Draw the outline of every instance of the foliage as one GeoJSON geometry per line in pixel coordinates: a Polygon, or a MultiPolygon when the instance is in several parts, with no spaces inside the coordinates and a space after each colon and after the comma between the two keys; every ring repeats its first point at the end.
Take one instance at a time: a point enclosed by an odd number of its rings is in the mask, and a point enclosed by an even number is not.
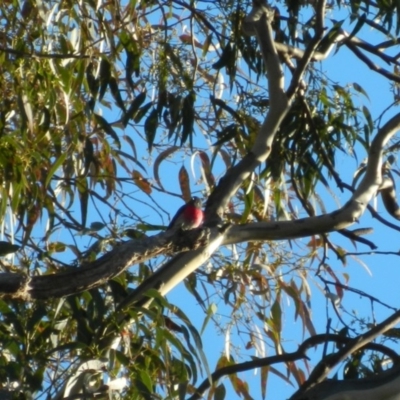
{"type": "MultiPolygon", "coordinates": [[[[2,271],[33,276],[44,276],[84,265],[110,250],[127,236],[139,239],[167,225],[169,215],[195,192],[207,199],[224,173],[250,152],[270,105],[264,63],[256,39],[242,34],[242,23],[251,6],[248,1],[141,1],[73,1],[5,0],[0,7],[0,87],[3,98],[0,107],[0,202],[2,271]],[[201,177],[191,183],[192,171],[201,177]]],[[[304,242],[250,242],[221,248],[206,265],[185,279],[186,295],[194,297],[200,317],[187,316],[183,304],[173,304],[153,290],[147,295],[154,300],[151,307],[137,306],[125,311],[122,319],[118,306],[124,298],[166,260],[161,257],[140,263],[103,285],[66,298],[28,302],[5,298],[0,301],[0,383],[3,388],[19,390],[23,398],[97,393],[136,399],[181,398],[194,393],[197,384],[214,370],[201,337],[210,325],[227,340],[225,353],[217,358],[217,368],[227,367],[251,354],[265,356],[267,347],[280,354],[285,352],[284,319],[288,318],[284,300],[291,299],[302,337],[317,334],[312,315],[310,282],[316,272],[321,275],[321,284],[334,301],[342,298],[349,275],[327,263],[328,250],[346,264],[346,250],[324,234],[304,242]],[[242,351],[228,333],[235,331],[246,348],[242,351]]],[[[230,200],[223,222],[235,223],[289,220],[326,213],[326,202],[337,201],[333,189],[351,190],[337,171],[338,154],[359,159],[368,149],[376,126],[367,104],[371,96],[356,82],[335,82],[314,61],[308,67],[299,92],[279,128],[269,159],[258,167],[230,200]]],[[[319,51],[330,44],[341,26],[358,38],[371,28],[390,53],[399,32],[399,10],[395,2],[338,1],[329,3],[328,11],[340,22],[328,24],[319,51]]],[[[304,49],[315,35],[315,17],[311,2],[278,1],[273,33],[277,42],[304,49]]],[[[287,362],[285,374],[274,367],[261,368],[261,394],[265,397],[268,373],[299,385],[305,380],[308,366],[287,362]]],[[[365,353],[359,352],[346,361],[346,376],[367,374],[367,363],[359,364],[365,353]]],[[[248,399],[252,390],[235,372],[229,376],[235,393],[248,399]]],[[[393,86],[393,103],[397,102],[398,62],[385,55],[395,72],[384,75],[393,86]]],[[[229,386],[222,383],[210,387],[209,398],[222,399],[229,386]]],[[[295,65],[286,59],[284,74],[290,78],[295,65]]],[[[371,354],[371,365],[376,368],[378,355],[371,354]]],[[[389,151],[394,154],[398,146],[394,141],[389,151]]],[[[341,52],[346,45],[341,42],[336,51],[341,52]]],[[[368,326],[364,320],[359,321],[361,328],[368,326]]]]}

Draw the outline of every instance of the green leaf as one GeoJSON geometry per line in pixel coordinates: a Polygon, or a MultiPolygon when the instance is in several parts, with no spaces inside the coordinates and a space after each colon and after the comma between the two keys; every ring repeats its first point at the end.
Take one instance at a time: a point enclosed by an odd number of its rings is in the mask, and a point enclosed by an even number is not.
{"type": "Polygon", "coordinates": [[[204,58],[208,52],[209,48],[209,47],[212,43],[212,38],[213,34],[211,32],[206,38],[202,47],[202,58],[204,58]]]}
{"type": "Polygon", "coordinates": [[[99,231],[103,229],[103,228],[107,226],[104,223],[100,222],[92,222],[90,226],[90,229],[95,231],[99,231]]]}
{"type": "Polygon", "coordinates": [[[66,248],[66,245],[64,243],[58,242],[53,242],[48,245],[48,250],[51,252],[64,252],[66,248]]]}
{"type": "Polygon", "coordinates": [[[96,121],[106,133],[112,137],[117,143],[120,148],[120,141],[117,134],[109,123],[101,116],[97,114],[94,114],[95,119],[96,121]]]}
{"type": "Polygon", "coordinates": [[[148,149],[150,153],[151,152],[155,137],[156,132],[158,125],[158,113],[156,109],[153,109],[149,116],[146,120],[144,126],[145,133],[148,145],[148,149]]]}
{"type": "Polygon", "coordinates": [[[354,28],[348,37],[348,41],[349,40],[355,36],[360,30],[363,26],[366,20],[366,14],[364,13],[359,17],[357,18],[357,22],[354,28]]]}
{"type": "Polygon", "coordinates": [[[214,400],[224,400],[226,396],[226,389],[224,385],[222,384],[221,384],[215,389],[214,396],[214,400]]]}
{"type": "Polygon", "coordinates": [[[271,317],[275,328],[277,333],[281,332],[282,326],[282,312],[279,299],[276,299],[274,303],[271,308],[271,317]]]}
{"type": "Polygon", "coordinates": [[[55,173],[61,166],[64,162],[69,153],[65,152],[61,154],[61,155],[51,167],[46,177],[45,186],[46,187],[48,186],[52,178],[55,173]]]}
{"type": "Polygon", "coordinates": [[[214,144],[214,146],[218,146],[223,144],[231,140],[237,136],[240,132],[240,127],[236,124],[230,124],[230,125],[226,127],[221,131],[216,133],[219,138],[214,144]]]}
{"type": "Polygon", "coordinates": [[[125,66],[126,74],[126,79],[132,89],[134,89],[135,85],[132,79],[132,74],[135,73],[135,76],[138,77],[140,72],[140,58],[138,54],[134,52],[130,51],[126,51],[126,62],[125,66]]]}
{"type": "Polygon", "coordinates": [[[152,101],[151,101],[147,103],[142,107],[140,109],[137,113],[135,117],[134,116],[134,121],[135,123],[139,123],[140,121],[151,107],[152,107],[153,103],[152,101]]]}
{"type": "Polygon", "coordinates": [[[202,335],[211,317],[215,315],[218,309],[217,305],[215,303],[211,303],[208,308],[206,318],[205,318],[200,331],[200,335],[202,335]]]}
{"type": "Polygon", "coordinates": [[[111,77],[111,65],[107,59],[103,58],[102,59],[100,63],[100,70],[99,75],[100,85],[99,100],[101,101],[104,96],[111,77]]]}
{"type": "Polygon", "coordinates": [[[370,131],[372,132],[374,128],[374,123],[371,115],[369,109],[365,106],[363,106],[362,109],[364,115],[367,121],[370,131]]]}
{"type": "Polygon", "coordinates": [[[94,147],[92,142],[89,137],[85,139],[84,154],[84,162],[85,170],[84,174],[86,175],[88,174],[91,163],[96,161],[94,155],[94,147]]]}
{"type": "Polygon", "coordinates": [[[112,96],[113,96],[116,103],[120,109],[124,112],[126,111],[124,102],[122,99],[120,91],[118,85],[117,80],[113,77],[112,76],[109,80],[109,85],[111,92],[112,96]]]}
{"type": "Polygon", "coordinates": [[[20,248],[20,246],[12,244],[8,242],[2,241],[0,241],[0,256],[5,256],[5,255],[13,253],[19,250],[20,248]]]}
{"type": "Polygon", "coordinates": [[[153,392],[152,391],[153,386],[154,382],[151,379],[149,375],[146,370],[141,370],[140,373],[140,377],[142,382],[145,386],[149,393],[153,392]]]}
{"type": "Polygon", "coordinates": [[[229,106],[226,103],[226,102],[220,99],[215,98],[214,96],[210,96],[210,99],[213,105],[221,107],[222,109],[226,111],[230,114],[241,124],[243,124],[243,118],[234,110],[229,106]]]}
{"type": "Polygon", "coordinates": [[[181,96],[180,95],[176,96],[170,93],[169,98],[169,113],[170,119],[169,123],[166,123],[167,126],[169,130],[168,136],[169,140],[172,136],[177,126],[182,115],[182,105],[183,101],[181,96]]]}
{"type": "Polygon", "coordinates": [[[93,63],[89,63],[86,69],[86,80],[90,91],[93,98],[96,98],[98,93],[99,87],[99,83],[98,79],[96,79],[93,73],[93,67],[94,69],[93,63]]]}
{"type": "Polygon", "coordinates": [[[77,186],[79,194],[80,203],[81,215],[81,222],[83,227],[85,227],[87,218],[88,204],[89,197],[88,190],[88,184],[86,179],[81,177],[77,181],[77,186]]]}
{"type": "Polygon", "coordinates": [[[195,114],[194,109],[195,94],[196,93],[192,92],[187,95],[183,101],[182,114],[182,128],[181,147],[185,143],[189,136],[191,138],[190,142],[192,143],[192,138],[194,123],[195,114]]]}
{"type": "Polygon", "coordinates": [[[358,92],[362,94],[369,100],[370,100],[368,95],[367,93],[358,83],[354,82],[353,84],[353,88],[358,92]]]}
{"type": "Polygon", "coordinates": [[[136,115],[140,107],[146,98],[146,91],[144,91],[139,94],[132,102],[122,119],[122,124],[123,122],[124,127],[126,127],[130,119],[133,119],[136,115]]]}
{"type": "Polygon", "coordinates": [[[216,69],[220,69],[227,66],[231,61],[232,56],[234,56],[234,52],[231,44],[229,43],[228,43],[223,50],[223,51],[219,60],[212,65],[212,68],[216,69]]]}

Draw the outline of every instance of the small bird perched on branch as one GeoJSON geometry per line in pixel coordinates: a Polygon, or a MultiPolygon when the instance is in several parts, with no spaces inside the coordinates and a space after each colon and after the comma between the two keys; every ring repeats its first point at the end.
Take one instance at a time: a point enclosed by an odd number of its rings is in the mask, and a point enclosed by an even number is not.
{"type": "Polygon", "coordinates": [[[167,229],[168,230],[175,229],[179,228],[183,230],[189,230],[194,229],[198,227],[202,224],[203,220],[203,216],[202,205],[201,200],[197,197],[192,197],[190,201],[181,207],[179,209],[171,221],[167,229]]]}

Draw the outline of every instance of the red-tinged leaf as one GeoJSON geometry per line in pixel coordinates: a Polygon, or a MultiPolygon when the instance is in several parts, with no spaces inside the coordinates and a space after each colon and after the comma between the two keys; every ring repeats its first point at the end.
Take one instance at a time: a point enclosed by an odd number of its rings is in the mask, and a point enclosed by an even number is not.
{"type": "Polygon", "coordinates": [[[262,399],[264,399],[266,398],[267,388],[267,384],[269,369],[269,367],[261,367],[261,389],[262,399]]]}
{"type": "Polygon", "coordinates": [[[218,151],[219,152],[226,167],[228,169],[232,166],[231,157],[231,156],[228,152],[223,149],[219,148],[218,151]]]}
{"type": "Polygon", "coordinates": [[[237,394],[242,396],[246,399],[250,400],[252,398],[249,393],[249,390],[248,383],[238,378],[236,374],[230,374],[229,377],[230,380],[234,389],[237,394]]]}
{"type": "Polygon", "coordinates": [[[190,45],[193,43],[195,47],[201,48],[203,47],[200,42],[197,41],[192,35],[186,34],[181,34],[179,37],[179,38],[183,43],[190,44],[190,45]]]}
{"type": "Polygon", "coordinates": [[[340,298],[338,299],[342,299],[344,294],[342,287],[339,285],[335,285],[336,292],[338,297],[340,298]]]}
{"type": "Polygon", "coordinates": [[[153,109],[149,116],[146,120],[144,126],[144,128],[148,145],[148,149],[150,153],[151,152],[153,145],[157,128],[158,126],[158,114],[156,109],[153,109]]]}
{"type": "Polygon", "coordinates": [[[326,270],[331,276],[337,284],[335,285],[336,293],[340,300],[343,298],[343,294],[344,294],[343,290],[340,284],[340,280],[338,279],[336,275],[330,267],[329,265],[325,264],[324,266],[326,270]]]}
{"type": "Polygon", "coordinates": [[[215,179],[212,173],[211,172],[211,164],[208,156],[205,152],[201,151],[198,152],[201,161],[202,167],[202,173],[209,188],[212,189],[215,185],[215,179]]]}
{"type": "Polygon", "coordinates": [[[297,368],[296,364],[293,362],[288,362],[287,365],[290,372],[291,372],[295,379],[298,385],[300,386],[304,383],[305,379],[305,375],[303,371],[299,368],[297,368]]]}
{"type": "Polygon", "coordinates": [[[163,161],[169,156],[179,149],[179,147],[177,146],[172,146],[165,150],[159,154],[154,162],[153,169],[153,173],[156,181],[162,189],[164,189],[159,176],[159,168],[162,161],[163,161]]]}
{"type": "Polygon", "coordinates": [[[307,244],[307,248],[308,247],[312,249],[316,249],[324,245],[324,240],[320,237],[316,237],[315,235],[313,236],[312,236],[310,240],[307,244]]]}
{"type": "Polygon", "coordinates": [[[311,319],[309,308],[307,306],[303,301],[300,302],[301,306],[301,316],[303,323],[306,327],[312,337],[313,336],[317,334],[317,333],[311,319]]]}
{"type": "Polygon", "coordinates": [[[254,347],[254,344],[252,340],[250,340],[250,342],[249,340],[245,346],[245,349],[248,350],[254,347]]]}
{"type": "Polygon", "coordinates": [[[187,202],[191,199],[191,195],[189,177],[188,173],[185,167],[183,165],[180,169],[179,174],[179,183],[183,199],[187,202]]]}
{"type": "Polygon", "coordinates": [[[151,186],[147,179],[145,179],[139,171],[135,170],[133,171],[132,172],[132,177],[134,182],[141,190],[147,194],[151,194],[152,192],[151,186]]]}
{"type": "Polygon", "coordinates": [[[292,382],[286,375],[282,373],[278,370],[271,366],[270,368],[269,366],[269,372],[273,373],[277,376],[282,380],[288,384],[292,386],[294,386],[292,382]]]}

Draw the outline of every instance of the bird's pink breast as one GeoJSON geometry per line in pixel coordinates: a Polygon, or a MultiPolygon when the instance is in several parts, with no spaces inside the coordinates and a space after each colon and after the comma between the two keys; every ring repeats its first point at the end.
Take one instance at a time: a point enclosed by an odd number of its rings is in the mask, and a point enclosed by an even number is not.
{"type": "Polygon", "coordinates": [[[191,228],[195,228],[201,225],[201,224],[203,220],[203,211],[200,209],[193,207],[187,207],[184,212],[184,218],[187,223],[191,225],[191,228]]]}

